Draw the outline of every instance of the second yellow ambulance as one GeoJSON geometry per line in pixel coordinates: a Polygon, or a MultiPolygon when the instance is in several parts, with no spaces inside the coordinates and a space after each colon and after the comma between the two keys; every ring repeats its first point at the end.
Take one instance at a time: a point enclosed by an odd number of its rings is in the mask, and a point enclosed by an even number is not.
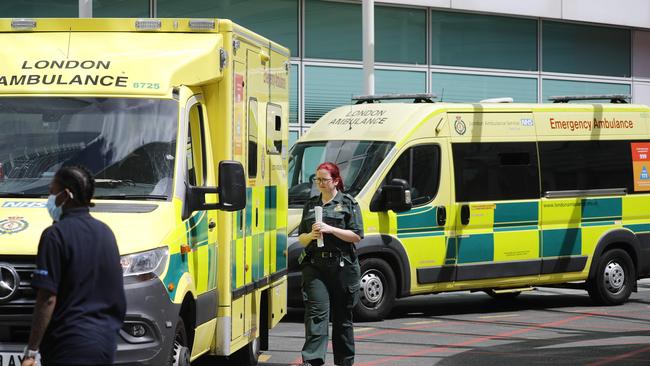
{"type": "Polygon", "coordinates": [[[376,320],[386,317],[397,297],[464,290],[484,291],[496,298],[511,298],[536,286],[581,283],[595,301],[607,304],[622,304],[636,288],[636,280],[650,275],[650,110],[647,106],[626,104],[623,96],[609,96],[613,103],[562,103],[576,98],[559,98],[553,104],[477,103],[473,104],[433,103],[427,95],[413,95],[414,103],[381,103],[381,97],[363,97],[357,104],[339,107],[327,113],[293,146],[289,164],[290,245],[289,254],[289,303],[300,305],[300,273],[296,259],[302,248],[295,240],[303,202],[318,192],[309,180],[319,162],[334,161],[341,169],[347,193],[354,195],[362,208],[365,237],[356,247],[361,267],[361,300],[356,309],[357,319],[376,320]]]}

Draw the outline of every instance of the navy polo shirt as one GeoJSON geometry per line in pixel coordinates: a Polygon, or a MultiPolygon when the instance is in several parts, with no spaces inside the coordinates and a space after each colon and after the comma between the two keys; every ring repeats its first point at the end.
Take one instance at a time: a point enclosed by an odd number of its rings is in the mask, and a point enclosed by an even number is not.
{"type": "Polygon", "coordinates": [[[40,346],[42,356],[48,363],[67,364],[112,364],[116,348],[118,332],[123,322],[126,306],[123,284],[123,277],[119,253],[114,234],[108,226],[92,217],[86,207],[66,210],[59,221],[43,231],[39,245],[32,285],[36,289],[43,289],[57,295],[57,299],[53,315],[40,346]]]}

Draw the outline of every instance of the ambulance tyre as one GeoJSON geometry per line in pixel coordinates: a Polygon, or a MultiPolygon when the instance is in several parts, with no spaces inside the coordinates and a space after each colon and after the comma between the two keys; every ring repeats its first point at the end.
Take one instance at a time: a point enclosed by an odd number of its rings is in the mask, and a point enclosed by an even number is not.
{"type": "Polygon", "coordinates": [[[590,296],[596,303],[604,305],[620,305],[627,301],[631,293],[636,278],[635,273],[634,265],[629,255],[625,250],[616,248],[606,251],[598,260],[596,264],[594,277],[587,283],[587,289],[590,296]]]}
{"type": "Polygon", "coordinates": [[[391,268],[386,261],[378,258],[369,258],[360,260],[360,281],[359,300],[354,309],[354,320],[365,321],[378,321],[382,320],[388,315],[392,308],[395,301],[397,287],[395,276],[391,268]]]}
{"type": "Polygon", "coordinates": [[[183,318],[179,318],[177,323],[173,346],[172,351],[170,357],[170,366],[190,366],[190,350],[188,346],[188,339],[184,323],[182,319],[183,318]]]}
{"type": "Polygon", "coordinates": [[[229,364],[235,366],[254,366],[258,364],[259,356],[261,352],[260,347],[260,338],[258,337],[239,350],[234,353],[230,359],[229,364]]]}

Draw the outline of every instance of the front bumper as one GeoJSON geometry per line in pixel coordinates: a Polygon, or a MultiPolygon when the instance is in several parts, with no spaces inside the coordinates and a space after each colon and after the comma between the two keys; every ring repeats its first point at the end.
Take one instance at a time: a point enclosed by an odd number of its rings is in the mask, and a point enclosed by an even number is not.
{"type": "Polygon", "coordinates": [[[156,278],[140,282],[129,282],[129,278],[125,278],[125,291],[127,302],[127,312],[123,328],[120,331],[115,359],[115,365],[164,365],[168,364],[174,341],[175,331],[179,315],[180,305],[172,303],[162,282],[156,278]],[[146,331],[144,335],[137,337],[131,335],[124,330],[134,325],[142,326],[146,331]]]}

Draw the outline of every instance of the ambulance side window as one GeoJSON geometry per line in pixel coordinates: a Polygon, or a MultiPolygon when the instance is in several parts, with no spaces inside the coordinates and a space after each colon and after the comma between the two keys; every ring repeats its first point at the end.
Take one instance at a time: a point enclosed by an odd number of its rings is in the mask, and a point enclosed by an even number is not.
{"type": "Polygon", "coordinates": [[[429,144],[415,146],[408,149],[400,156],[391,169],[384,180],[384,184],[388,184],[391,180],[396,178],[405,180],[409,183],[412,202],[414,206],[421,205],[429,202],[435,198],[438,190],[440,175],[440,149],[438,145],[429,144]]]}
{"type": "Polygon", "coordinates": [[[254,98],[249,98],[248,123],[248,178],[256,178],[257,173],[258,157],[257,159],[258,153],[258,101],[254,98]]]}
{"type": "Polygon", "coordinates": [[[460,202],[506,200],[529,199],[540,198],[538,163],[536,146],[535,142],[509,142],[507,143],[454,143],[452,146],[454,166],[456,200],[460,202]]]}
{"type": "Polygon", "coordinates": [[[542,184],[542,192],[553,191],[607,189],[626,188],[628,193],[634,192],[634,176],[632,156],[631,141],[619,140],[621,141],[547,141],[539,143],[542,184]]]}
{"type": "Polygon", "coordinates": [[[186,151],[187,173],[187,181],[192,186],[204,186],[206,178],[206,156],[204,140],[203,115],[203,110],[200,104],[194,104],[189,111],[189,119],[186,151]]]}
{"type": "Polygon", "coordinates": [[[267,154],[276,155],[282,153],[282,108],[278,105],[272,104],[268,104],[267,109],[267,124],[266,129],[267,139],[266,143],[267,149],[267,154]]]}

